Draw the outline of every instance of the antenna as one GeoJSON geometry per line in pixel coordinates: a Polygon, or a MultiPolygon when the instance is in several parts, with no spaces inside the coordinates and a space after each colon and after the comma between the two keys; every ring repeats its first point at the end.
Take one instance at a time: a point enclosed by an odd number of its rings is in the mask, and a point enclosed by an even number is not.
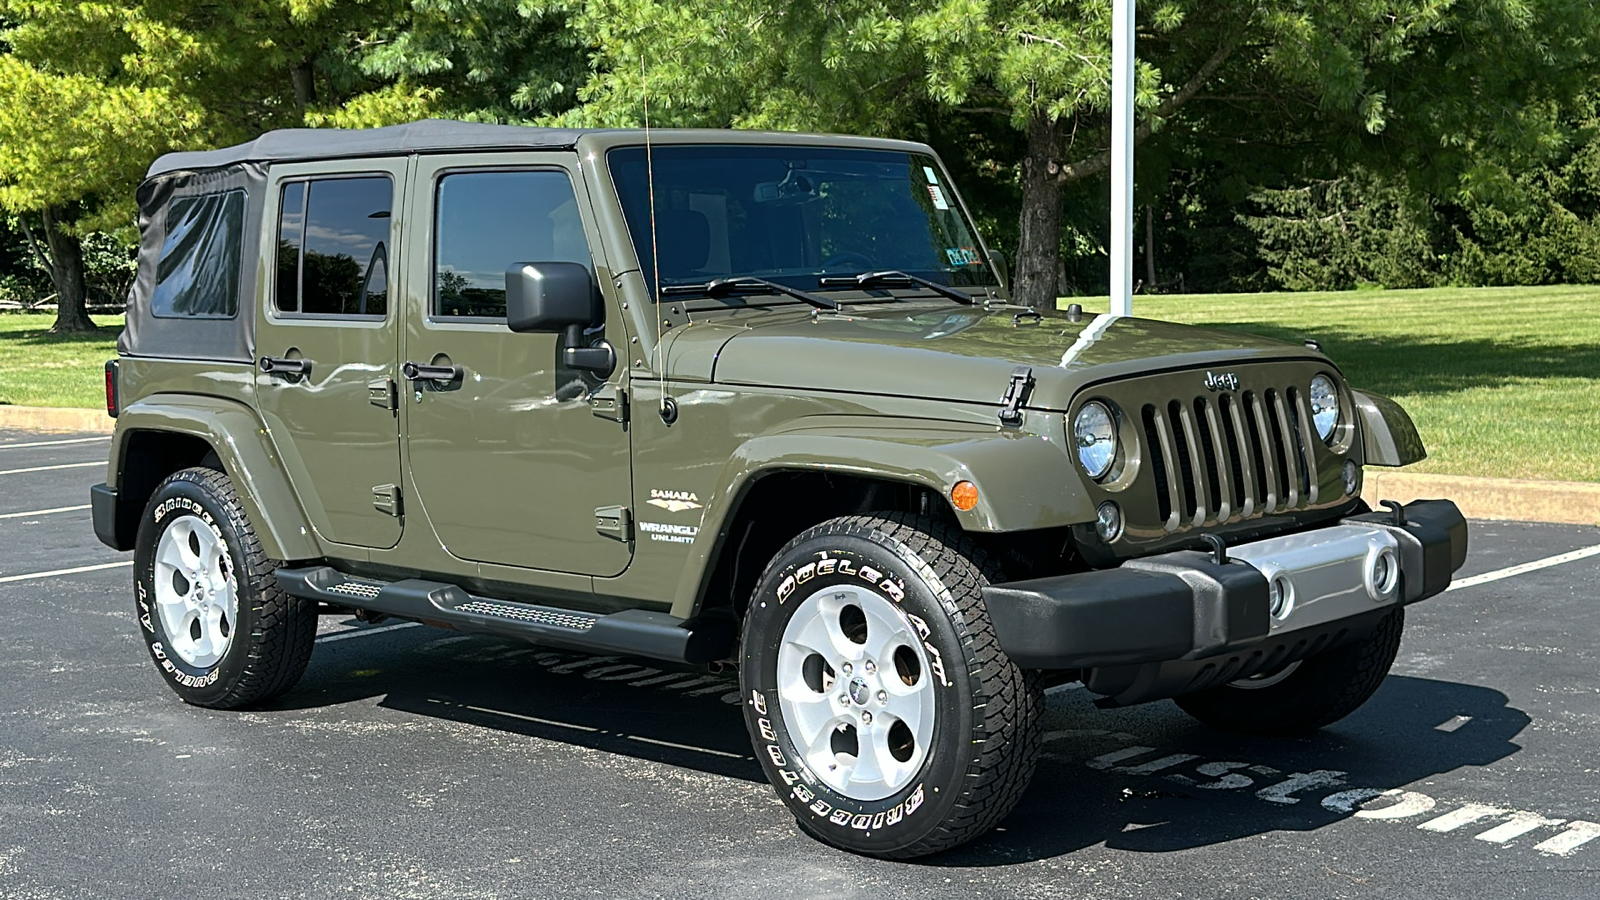
{"type": "Polygon", "coordinates": [[[640,61],[643,108],[643,122],[646,150],[647,172],[647,190],[649,202],[650,235],[652,251],[654,298],[653,314],[656,322],[657,339],[653,350],[655,357],[655,370],[660,388],[660,398],[658,411],[665,424],[670,425],[677,419],[677,410],[675,402],[667,396],[666,383],[665,356],[663,346],[663,334],[664,326],[661,289],[653,172],[653,156],[648,111],[648,80],[644,56],[641,49],[640,61]]]}

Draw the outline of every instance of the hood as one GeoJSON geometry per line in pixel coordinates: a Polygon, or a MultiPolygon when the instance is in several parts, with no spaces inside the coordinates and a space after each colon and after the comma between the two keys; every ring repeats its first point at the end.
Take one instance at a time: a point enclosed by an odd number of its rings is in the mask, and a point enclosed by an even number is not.
{"type": "Polygon", "coordinates": [[[1274,359],[1326,359],[1306,347],[1249,335],[1137,318],[1102,315],[1070,323],[1062,313],[1036,318],[1017,307],[908,307],[904,304],[888,304],[843,314],[797,315],[788,310],[745,319],[717,351],[710,376],[717,383],[877,394],[988,404],[998,403],[1016,366],[1030,366],[1036,383],[1027,405],[1036,409],[1065,410],[1075,394],[1087,384],[1154,372],[1274,359]]]}

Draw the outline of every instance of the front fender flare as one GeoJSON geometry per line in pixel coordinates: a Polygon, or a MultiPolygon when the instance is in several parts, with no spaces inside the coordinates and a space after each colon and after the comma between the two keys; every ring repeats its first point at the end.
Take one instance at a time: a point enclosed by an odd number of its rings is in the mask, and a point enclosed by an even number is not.
{"type": "Polygon", "coordinates": [[[201,438],[213,449],[235,486],[265,553],[276,560],[314,559],[322,556],[287,474],[259,419],[249,407],[230,400],[196,395],[156,394],[128,406],[118,416],[111,451],[107,483],[120,487],[122,463],[129,436],[144,431],[175,433],[201,438]]]}
{"type": "Polygon", "coordinates": [[[715,540],[695,542],[676,595],[675,614],[683,615],[697,606],[713,562],[728,537],[727,531],[751,486],[766,475],[782,471],[830,472],[924,486],[949,502],[950,488],[960,480],[972,481],[978,488],[978,504],[969,511],[950,508],[965,531],[1006,532],[1070,525],[1094,520],[1094,504],[1081,488],[1080,477],[1063,445],[1034,434],[967,428],[930,422],[893,426],[879,421],[869,428],[858,424],[817,427],[758,436],[737,447],[724,468],[702,521],[702,533],[714,531],[715,540]]]}
{"type": "Polygon", "coordinates": [[[1399,404],[1383,395],[1351,390],[1361,427],[1365,465],[1399,467],[1423,460],[1427,456],[1425,447],[1411,418],[1399,404]]]}

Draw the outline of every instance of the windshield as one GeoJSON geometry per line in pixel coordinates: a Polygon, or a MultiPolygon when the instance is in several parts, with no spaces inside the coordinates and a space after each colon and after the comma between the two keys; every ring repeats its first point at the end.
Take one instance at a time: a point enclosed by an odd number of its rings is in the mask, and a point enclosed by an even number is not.
{"type": "MultiPolygon", "coordinates": [[[[895,270],[954,287],[997,284],[941,170],[931,156],[897,151],[788,146],[664,145],[653,148],[655,246],[659,249],[661,286],[703,283],[719,277],[754,276],[809,290],[818,290],[820,276],[895,270]]],[[[646,282],[655,288],[646,151],[642,146],[611,149],[607,158],[646,282]]]]}

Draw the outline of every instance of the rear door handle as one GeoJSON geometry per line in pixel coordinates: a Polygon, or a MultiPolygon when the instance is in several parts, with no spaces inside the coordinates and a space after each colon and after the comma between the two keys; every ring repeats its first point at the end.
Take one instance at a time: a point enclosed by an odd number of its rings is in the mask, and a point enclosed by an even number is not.
{"type": "Polygon", "coordinates": [[[308,359],[295,359],[263,356],[259,361],[258,365],[261,372],[270,375],[277,375],[289,377],[309,375],[313,367],[313,362],[308,359]]]}
{"type": "Polygon", "coordinates": [[[428,381],[444,383],[449,383],[460,379],[464,373],[463,367],[456,365],[431,365],[421,364],[411,361],[407,361],[402,364],[401,371],[406,379],[412,381],[428,381]]]}

